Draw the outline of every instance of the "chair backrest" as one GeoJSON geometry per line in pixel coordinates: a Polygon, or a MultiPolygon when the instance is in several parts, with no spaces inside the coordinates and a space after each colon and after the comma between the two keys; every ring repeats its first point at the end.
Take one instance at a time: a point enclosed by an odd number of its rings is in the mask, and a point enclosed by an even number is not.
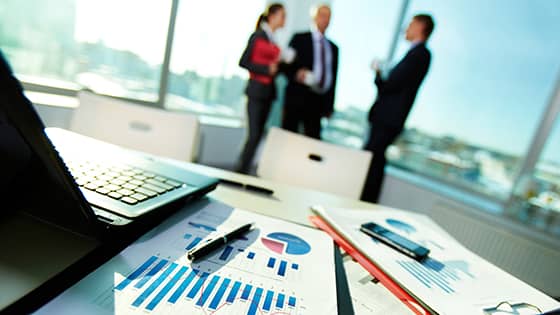
{"type": "Polygon", "coordinates": [[[331,144],[273,127],[269,131],[257,168],[257,175],[263,178],[336,194],[356,199],[360,198],[373,153],[366,151],[347,148],[331,144]]]}
{"type": "Polygon", "coordinates": [[[108,142],[133,149],[157,155],[185,161],[195,161],[199,138],[199,123],[197,117],[192,115],[152,108],[89,92],[81,91],[78,95],[80,104],[73,114],[70,124],[70,129],[78,133],[108,142]]]}

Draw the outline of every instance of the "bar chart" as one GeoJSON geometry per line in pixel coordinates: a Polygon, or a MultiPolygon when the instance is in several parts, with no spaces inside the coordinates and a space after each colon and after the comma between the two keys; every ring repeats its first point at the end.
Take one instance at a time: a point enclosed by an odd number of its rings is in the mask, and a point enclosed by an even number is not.
{"type": "Polygon", "coordinates": [[[197,228],[205,230],[209,232],[213,232],[216,231],[216,228],[212,226],[206,224],[195,222],[188,222],[189,225],[195,228],[197,228]]]}
{"type": "Polygon", "coordinates": [[[397,261],[397,263],[427,288],[439,289],[446,293],[450,294],[455,293],[454,284],[468,278],[474,278],[474,276],[469,272],[467,263],[463,261],[451,261],[442,263],[432,259],[428,259],[422,263],[415,261],[397,261]]]}
{"type": "Polygon", "coordinates": [[[299,264],[295,263],[289,263],[288,261],[279,259],[273,257],[269,257],[268,260],[267,264],[267,268],[274,269],[277,275],[282,277],[286,276],[287,270],[288,269],[292,269],[290,270],[297,271],[299,268],[299,264]],[[275,263],[278,261],[278,264],[275,263]]]}
{"type": "Polygon", "coordinates": [[[296,296],[251,283],[247,283],[214,273],[205,272],[188,266],[184,266],[156,256],[151,256],[123,279],[114,286],[115,295],[126,294],[130,306],[135,309],[149,311],[156,311],[160,308],[172,306],[178,304],[191,306],[193,310],[205,310],[211,314],[223,310],[224,314],[228,313],[228,306],[235,305],[245,310],[242,314],[253,315],[271,312],[280,312],[285,315],[296,311],[298,306],[298,300],[296,296]]]}
{"type": "Polygon", "coordinates": [[[187,209],[162,223],[42,308],[42,314],[74,315],[75,311],[67,305],[80,305],[79,313],[85,315],[140,314],[261,315],[293,315],[332,314],[337,304],[335,271],[332,240],[322,232],[257,214],[214,203],[201,203],[202,209],[187,209]],[[201,259],[193,261],[189,259],[187,251],[213,238],[218,237],[248,222],[255,222],[255,229],[245,234],[245,238],[233,239],[201,259]],[[277,245],[278,252],[273,250],[263,242],[263,237],[277,245]]]}

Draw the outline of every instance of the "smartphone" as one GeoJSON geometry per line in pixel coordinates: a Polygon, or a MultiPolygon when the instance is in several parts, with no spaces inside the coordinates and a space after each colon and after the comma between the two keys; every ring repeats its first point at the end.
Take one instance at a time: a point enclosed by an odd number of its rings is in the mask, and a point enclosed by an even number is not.
{"type": "Polygon", "coordinates": [[[431,250],[418,244],[373,222],[372,222],[362,224],[360,230],[370,236],[376,238],[376,239],[414,259],[420,261],[426,258],[431,250]]]}

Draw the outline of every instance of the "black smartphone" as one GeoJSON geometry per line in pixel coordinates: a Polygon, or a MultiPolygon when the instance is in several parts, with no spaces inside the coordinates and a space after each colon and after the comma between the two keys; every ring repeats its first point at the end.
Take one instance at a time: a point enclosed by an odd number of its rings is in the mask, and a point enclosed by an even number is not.
{"type": "Polygon", "coordinates": [[[360,230],[368,235],[373,237],[380,241],[397,250],[419,261],[425,259],[428,255],[430,251],[429,249],[418,244],[373,222],[372,222],[362,224],[360,230]]]}

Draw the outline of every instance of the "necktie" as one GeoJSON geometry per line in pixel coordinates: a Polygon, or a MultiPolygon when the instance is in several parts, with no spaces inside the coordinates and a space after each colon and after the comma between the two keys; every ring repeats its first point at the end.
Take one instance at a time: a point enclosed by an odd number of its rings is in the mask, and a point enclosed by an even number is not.
{"type": "Polygon", "coordinates": [[[319,88],[322,89],[324,88],[326,76],[326,53],[324,41],[325,41],[323,37],[321,37],[320,42],[320,61],[321,73],[319,83],[319,88]]]}

